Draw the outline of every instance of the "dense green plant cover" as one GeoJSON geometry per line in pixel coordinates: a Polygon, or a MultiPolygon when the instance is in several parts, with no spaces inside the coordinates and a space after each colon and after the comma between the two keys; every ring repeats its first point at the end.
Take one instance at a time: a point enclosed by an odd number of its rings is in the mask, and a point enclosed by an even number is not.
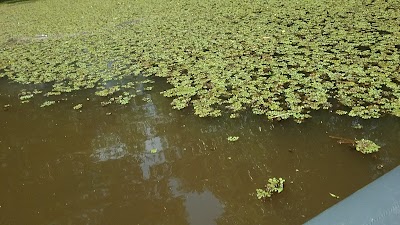
{"type": "Polygon", "coordinates": [[[272,177],[274,178],[269,178],[268,181],[267,186],[266,184],[265,188],[260,189],[256,189],[257,198],[260,199],[264,200],[271,197],[273,193],[280,193],[282,192],[284,188],[284,184],[285,180],[282,178],[278,178],[272,177]]]}
{"type": "MultiPolygon", "coordinates": [[[[242,110],[250,109],[256,114],[266,115],[270,119],[278,120],[292,118],[299,122],[308,117],[311,110],[332,109],[338,113],[365,118],[377,118],[384,114],[400,115],[400,1],[369,0],[335,1],[322,0],[292,1],[264,0],[214,0],[130,1],[126,0],[114,1],[87,0],[77,1],[43,0],[28,3],[11,5],[0,5],[0,24],[3,30],[0,36],[0,76],[24,84],[49,83],[52,87],[51,93],[36,93],[56,97],[58,93],[77,91],[84,88],[96,88],[96,94],[105,98],[105,102],[128,103],[135,93],[152,90],[145,77],[164,77],[172,87],[162,93],[166,96],[173,98],[172,105],[175,110],[193,106],[194,113],[200,116],[219,116],[227,110],[235,119],[242,110]]],[[[22,101],[28,101],[32,97],[28,95],[23,95],[22,101]]]]}

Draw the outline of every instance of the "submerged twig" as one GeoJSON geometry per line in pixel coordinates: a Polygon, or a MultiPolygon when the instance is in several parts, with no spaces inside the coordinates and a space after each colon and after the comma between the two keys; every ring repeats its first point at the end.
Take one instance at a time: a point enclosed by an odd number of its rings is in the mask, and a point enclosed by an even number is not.
{"type": "Polygon", "coordinates": [[[350,144],[354,146],[356,144],[356,140],[344,138],[342,137],[332,136],[328,136],[333,139],[337,139],[337,142],[340,144],[350,144]]]}

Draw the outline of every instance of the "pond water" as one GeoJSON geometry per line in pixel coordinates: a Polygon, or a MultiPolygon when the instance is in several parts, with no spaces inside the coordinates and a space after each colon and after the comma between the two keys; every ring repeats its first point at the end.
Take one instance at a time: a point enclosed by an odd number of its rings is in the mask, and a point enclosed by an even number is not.
{"type": "Polygon", "coordinates": [[[312,118],[299,125],[292,121],[270,122],[264,117],[245,113],[239,118],[200,118],[193,115],[191,108],[180,111],[171,109],[170,99],[161,96],[159,92],[166,89],[163,85],[156,85],[152,92],[137,97],[127,106],[112,105],[101,108],[98,97],[87,90],[68,95],[69,100],[44,108],[39,108],[43,100],[36,96],[30,103],[20,104],[17,85],[2,79],[0,83],[0,224],[60,225],[69,224],[151,224],[191,225],[236,224],[301,224],[400,164],[400,119],[391,117],[369,120],[340,116],[325,111],[314,113],[312,118]],[[364,155],[343,144],[338,144],[330,135],[348,138],[367,138],[382,146],[378,154],[364,155]],[[270,177],[281,177],[286,179],[284,191],[263,202],[256,198],[255,190],[264,186],[270,177]],[[227,136],[239,136],[238,142],[228,142],[227,136]],[[80,111],[71,108],[78,103],[84,103],[80,111]],[[362,129],[351,128],[356,124],[362,124],[362,129]],[[151,98],[150,102],[141,101],[143,97],[151,98]],[[337,195],[340,199],[333,198],[329,193],[337,195]]]}

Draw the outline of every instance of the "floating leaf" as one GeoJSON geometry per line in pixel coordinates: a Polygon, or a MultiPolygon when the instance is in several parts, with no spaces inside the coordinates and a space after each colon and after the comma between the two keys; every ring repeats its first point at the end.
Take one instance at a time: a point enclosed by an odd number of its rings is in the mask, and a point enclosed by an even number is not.
{"type": "Polygon", "coordinates": [[[40,107],[44,107],[49,106],[55,104],[55,101],[44,101],[46,102],[42,103],[40,107]]]}
{"type": "Polygon", "coordinates": [[[227,139],[228,141],[233,142],[237,141],[239,138],[238,136],[229,136],[227,139]]]}
{"type": "Polygon", "coordinates": [[[329,193],[330,196],[334,198],[339,199],[340,197],[332,193],[329,193]]]}
{"type": "Polygon", "coordinates": [[[84,106],[82,104],[78,104],[74,106],[73,109],[78,110],[82,108],[84,106]]]}

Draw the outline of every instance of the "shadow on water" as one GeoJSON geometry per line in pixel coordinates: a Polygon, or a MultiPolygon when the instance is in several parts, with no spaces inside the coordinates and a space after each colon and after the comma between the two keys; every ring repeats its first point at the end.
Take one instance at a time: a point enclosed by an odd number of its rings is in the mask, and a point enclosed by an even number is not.
{"type": "Polygon", "coordinates": [[[35,97],[31,103],[21,104],[11,86],[1,82],[0,86],[0,178],[0,224],[169,224],[177,225],[194,224],[267,224],[301,224],[337,202],[329,193],[337,194],[342,199],[396,166],[400,164],[399,140],[400,132],[399,118],[388,117],[377,120],[363,120],[319,112],[302,124],[297,124],[292,121],[270,122],[263,117],[247,114],[237,119],[221,118],[199,118],[186,111],[171,110],[170,100],[159,95],[160,90],[139,96],[127,106],[112,105],[102,108],[94,95],[89,101],[77,94],[70,96],[69,100],[43,109],[39,107],[41,99],[35,97]],[[363,155],[330,139],[329,135],[351,138],[368,138],[382,146],[381,151],[374,155],[363,155]],[[265,202],[257,201],[254,190],[263,186],[268,178],[274,176],[286,178],[285,191],[265,202]],[[237,142],[227,142],[227,136],[240,136],[237,142]],[[71,108],[78,103],[83,103],[82,111],[76,111],[71,108]],[[355,124],[362,124],[362,129],[351,128],[355,124]],[[143,96],[149,98],[149,102],[142,101],[143,96]],[[5,112],[2,107],[9,104],[5,112]]]}

